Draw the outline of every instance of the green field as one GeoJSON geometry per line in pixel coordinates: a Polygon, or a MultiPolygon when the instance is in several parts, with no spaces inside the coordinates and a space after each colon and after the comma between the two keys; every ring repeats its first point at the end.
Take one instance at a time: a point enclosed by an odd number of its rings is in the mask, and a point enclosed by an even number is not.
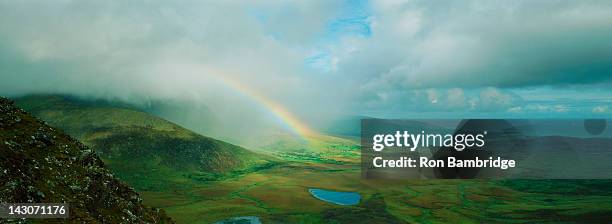
{"type": "MultiPolygon", "coordinates": [[[[350,141],[328,142],[313,139],[317,148],[290,150],[277,154],[286,162],[278,166],[217,181],[193,182],[193,188],[170,192],[148,191],[141,192],[146,204],[163,208],[180,223],[208,223],[236,216],[259,216],[264,223],[372,223],[373,219],[381,223],[470,223],[525,222],[578,223],[590,222],[599,223],[611,220],[612,200],[611,181],[497,181],[475,180],[421,180],[401,181],[361,180],[359,165],[348,161],[359,161],[357,143],[346,145],[350,141]],[[364,198],[358,206],[339,206],[318,200],[309,194],[308,188],[318,188],[359,192],[364,198]],[[588,192],[584,188],[600,190],[588,192]]],[[[326,140],[334,139],[323,135],[326,140]]]]}
{"type": "Polygon", "coordinates": [[[170,122],[126,106],[82,102],[57,96],[35,96],[18,99],[17,103],[49,123],[64,130],[94,149],[116,176],[130,185],[142,196],[145,205],[163,208],[177,223],[209,223],[241,216],[257,216],[265,223],[498,223],[611,223],[612,217],[612,180],[525,180],[503,181],[470,180],[365,180],[360,177],[360,148],[358,140],[322,134],[303,139],[288,135],[270,136],[251,150],[200,135],[170,122]],[[363,198],[356,206],[343,206],[327,203],[310,195],[308,188],[358,192],[363,198]]]}

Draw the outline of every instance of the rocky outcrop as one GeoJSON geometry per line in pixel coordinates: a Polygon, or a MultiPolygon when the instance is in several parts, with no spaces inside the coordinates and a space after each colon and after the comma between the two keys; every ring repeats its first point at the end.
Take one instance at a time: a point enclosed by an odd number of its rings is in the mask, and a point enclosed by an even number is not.
{"type": "MultiPolygon", "coordinates": [[[[142,205],[142,200],[134,190],[114,177],[97,155],[84,145],[59,130],[53,128],[14,105],[12,101],[5,98],[0,98],[0,203],[8,202],[15,203],[68,203],[70,207],[69,223],[174,223],[161,209],[148,208],[142,205]]],[[[56,219],[48,221],[65,223],[64,219],[56,219]]]]}

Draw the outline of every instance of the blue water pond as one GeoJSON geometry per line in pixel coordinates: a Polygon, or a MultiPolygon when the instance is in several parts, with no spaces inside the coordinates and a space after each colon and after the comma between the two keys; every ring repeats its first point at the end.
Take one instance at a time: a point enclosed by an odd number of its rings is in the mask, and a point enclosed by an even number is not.
{"type": "Polygon", "coordinates": [[[325,190],[321,189],[312,188],[308,190],[315,198],[331,203],[341,205],[355,205],[359,203],[361,198],[360,194],[355,192],[345,192],[325,190]]]}
{"type": "Polygon", "coordinates": [[[214,223],[215,224],[261,224],[259,217],[253,216],[243,216],[241,217],[235,217],[224,220],[219,221],[214,223]]]}

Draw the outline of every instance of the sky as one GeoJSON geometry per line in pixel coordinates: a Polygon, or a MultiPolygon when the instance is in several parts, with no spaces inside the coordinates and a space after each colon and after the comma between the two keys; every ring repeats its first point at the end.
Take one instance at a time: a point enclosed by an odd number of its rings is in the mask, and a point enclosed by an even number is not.
{"type": "Polygon", "coordinates": [[[315,126],[346,116],[369,116],[387,118],[479,118],[488,117],[511,118],[557,118],[610,117],[612,109],[612,1],[393,1],[389,0],[373,1],[354,0],[342,1],[112,1],[25,1],[0,1],[0,95],[12,97],[35,93],[56,93],[124,101],[145,107],[178,106],[181,116],[162,114],[177,119],[184,118],[183,123],[197,123],[200,116],[207,116],[206,122],[216,121],[227,132],[255,132],[276,119],[249,94],[255,93],[282,106],[299,118],[315,126]],[[237,83],[249,91],[238,90],[227,82],[237,83]]]}

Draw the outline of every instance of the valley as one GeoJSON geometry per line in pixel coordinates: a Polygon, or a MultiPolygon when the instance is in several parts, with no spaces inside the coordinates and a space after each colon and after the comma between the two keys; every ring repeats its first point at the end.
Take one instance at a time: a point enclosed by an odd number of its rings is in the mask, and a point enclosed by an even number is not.
{"type": "Polygon", "coordinates": [[[487,180],[367,180],[360,177],[360,143],[356,139],[325,134],[309,135],[305,140],[284,136],[272,136],[260,146],[251,150],[197,134],[165,120],[131,108],[87,103],[59,96],[36,96],[17,99],[17,104],[49,123],[82,141],[96,152],[117,177],[135,188],[146,206],[162,208],[178,223],[212,223],[237,217],[255,217],[263,223],[442,223],[555,222],[589,222],[598,223],[611,221],[612,193],[609,180],[512,180],[507,181],[487,180]],[[314,198],[309,191],[314,188],[335,191],[359,193],[361,199],[357,205],[339,205],[314,198]],[[591,220],[583,220],[586,215],[591,220]]]}

